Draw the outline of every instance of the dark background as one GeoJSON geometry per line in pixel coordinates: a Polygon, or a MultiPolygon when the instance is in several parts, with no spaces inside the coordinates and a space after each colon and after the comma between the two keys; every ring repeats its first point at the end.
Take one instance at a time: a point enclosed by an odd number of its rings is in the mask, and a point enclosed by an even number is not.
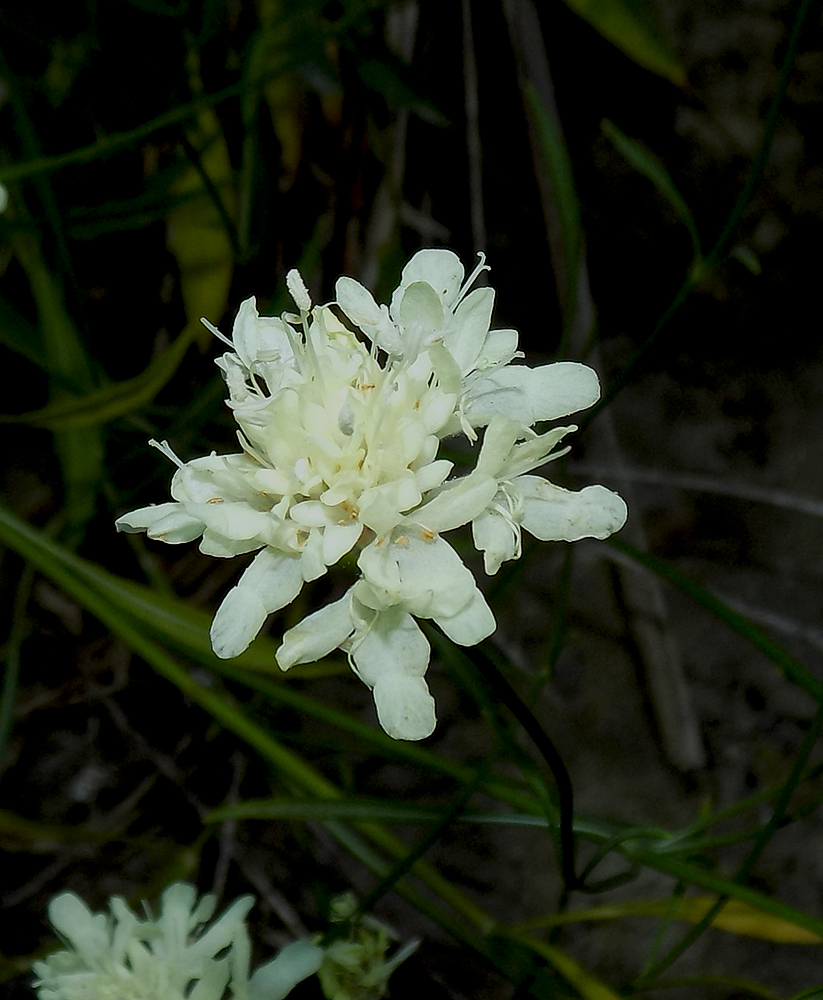
{"type": "MultiPolygon", "coordinates": [[[[472,3],[481,153],[472,165],[468,151],[463,7],[453,0],[399,4],[116,3],[18,6],[0,13],[0,168],[69,152],[142,125],[191,100],[196,74],[206,95],[236,87],[214,106],[242,206],[229,211],[231,281],[220,326],[227,332],[239,302],[254,293],[263,312],[284,309],[283,274],[298,262],[316,301],[330,299],[338,274],[358,275],[387,301],[404,261],[421,245],[448,245],[472,268],[475,250],[485,249],[497,298],[494,326],[516,326],[530,362],[585,355],[608,388],[656,328],[693,266],[688,234],[668,200],[618,152],[600,128],[607,118],[662,162],[694,216],[706,257],[721,233],[761,147],[797,7],[768,0],[725,6],[668,0],[653,7],[685,76],[680,86],[642,67],[561,3],[536,4],[560,124],[573,167],[595,323],[560,340],[569,312],[555,283],[559,255],[548,239],[540,186],[540,140],[525,110],[522,74],[503,4],[472,3]],[[482,174],[483,248],[472,225],[471,170],[482,174]],[[274,83],[260,95],[249,84],[253,55],[274,83]]],[[[602,482],[625,493],[640,543],[714,591],[788,647],[819,678],[823,664],[823,526],[801,503],[822,493],[823,371],[819,332],[823,35],[819,6],[813,5],[803,28],[765,169],[730,241],[633,368],[618,396],[577,438],[563,483],[602,482]]],[[[243,823],[202,839],[202,816],[227,800],[273,794],[279,779],[53,584],[4,551],[0,597],[21,676],[0,776],[2,967],[10,997],[27,995],[25,968],[33,953],[54,943],[43,915],[48,898],[69,887],[99,909],[113,892],[137,901],[176,876],[231,897],[252,890],[262,899],[253,923],[261,955],[295,936],[323,928],[329,897],[350,887],[364,894],[374,881],[316,825],[243,823]],[[125,831],[117,841],[73,843],[64,831],[78,825],[125,831]],[[54,839],[26,834],[8,815],[61,827],[54,839]]],[[[666,589],[663,626],[689,693],[683,711],[699,742],[690,755],[660,717],[625,582],[610,550],[583,542],[576,550],[563,648],[535,711],[567,760],[580,812],[672,828],[785,779],[814,711],[813,700],[783,679],[762,656],[680,593],[666,589]]],[[[137,377],[189,322],[174,239],[175,179],[202,160],[191,118],[158,126],[108,154],[8,181],[12,207],[0,220],[0,355],[6,415],[37,410],[56,392],[38,337],[43,318],[19,252],[20,239],[34,241],[90,360],[90,385],[137,377]]],[[[102,426],[103,461],[85,514],[69,513],[55,435],[22,421],[3,428],[3,501],[23,518],[120,575],[144,580],[138,556],[112,528],[119,512],[166,498],[170,468],[145,440],[168,437],[184,459],[233,448],[234,435],[213,366],[215,344],[203,336],[152,403],[102,426]]],[[[554,907],[559,882],[546,835],[470,827],[448,829],[429,858],[503,921],[524,920],[554,907]]],[[[374,756],[310,720],[229,684],[228,689],[339,784],[363,794],[443,802],[451,793],[428,775],[374,756]]],[[[403,939],[419,934],[424,944],[393,979],[391,996],[511,997],[515,987],[393,895],[376,908],[403,939]]],[[[491,596],[515,685],[527,685],[549,659],[563,553],[560,545],[531,547],[519,588],[491,596]]],[[[818,948],[771,944],[709,930],[669,974],[749,976],[786,998],[821,981],[818,948]]],[[[756,888],[815,915],[821,912],[820,820],[814,812],[777,836],[752,876],[756,888]]],[[[651,920],[570,926],[559,943],[615,988],[634,981],[655,934],[651,920]]],[[[468,763],[485,759],[489,737],[478,708],[436,662],[430,672],[440,723],[432,745],[468,763]]],[[[150,560],[176,593],[210,609],[237,573],[237,561],[215,564],[189,547],[148,544],[150,560]]],[[[373,720],[370,693],[345,672],[300,689],[373,720]]],[[[672,880],[646,870],[611,899],[662,898],[672,880]]],[[[744,996],[736,986],[700,985],[675,990],[672,996],[744,996]]],[[[308,599],[315,607],[332,584],[319,582],[308,599]]],[[[270,624],[275,637],[292,621],[285,614],[270,624]]]]}

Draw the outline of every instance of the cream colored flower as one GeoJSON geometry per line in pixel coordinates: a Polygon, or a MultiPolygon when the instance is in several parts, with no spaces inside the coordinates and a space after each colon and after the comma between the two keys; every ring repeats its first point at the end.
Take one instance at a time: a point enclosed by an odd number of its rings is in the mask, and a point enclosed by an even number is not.
{"type": "Polygon", "coordinates": [[[49,920],[68,947],[34,963],[35,990],[40,1000],[222,1000],[227,995],[233,1000],[283,1000],[299,982],[318,971],[325,952],[305,939],[285,947],[278,956],[249,975],[250,945],[244,918],[253,904],[252,896],[239,897],[218,919],[209,924],[215,909],[215,897],[205,894],[198,903],[194,886],[176,882],[165,889],[158,918],[136,916],[121,897],[111,897],[109,914],[93,914],[79,897],[69,891],[56,896],[49,905],[49,920]]]}
{"type": "Polygon", "coordinates": [[[182,462],[165,442],[157,446],[178,466],[172,481],[172,502],[137,510],[118,519],[118,528],[176,544],[201,537],[200,550],[215,557],[257,553],[216,613],[211,630],[213,648],[220,657],[238,656],[261,629],[268,615],[293,601],[306,581],[315,580],[350,551],[356,551],[360,577],[340,600],[318,611],[287,632],[276,657],[283,670],[344,648],[354,670],[372,690],[381,724],[393,738],[422,739],[435,725],[434,705],[425,682],[430,646],[414,619],[431,619],[456,643],[472,646],[493,632],[496,622],[477,584],[442,533],[470,523],[488,573],[519,554],[521,527],[544,539],[601,538],[622,526],[627,511],[621,498],[600,486],[574,494],[527,473],[556,456],[555,445],[573,426],[538,435],[532,424],[563,417],[593,404],[599,396],[598,376],[583,364],[561,362],[532,369],[519,363],[515,330],[489,330],[494,294],[491,288],[470,289],[484,263],[465,281],[461,261],[449,250],[419,251],[405,268],[389,306],[377,304],[367,289],[350,277],[337,280],[337,306],[366,342],[345,326],[329,305],[313,307],[300,274],[291,270],[286,280],[300,314],[263,319],[251,298],[241,305],[230,340],[209,326],[232,349],[219,358],[238,428],[241,453],[182,462]],[[473,442],[486,427],[475,470],[450,478],[452,463],[438,456],[441,439],[460,433],[473,442]]]}

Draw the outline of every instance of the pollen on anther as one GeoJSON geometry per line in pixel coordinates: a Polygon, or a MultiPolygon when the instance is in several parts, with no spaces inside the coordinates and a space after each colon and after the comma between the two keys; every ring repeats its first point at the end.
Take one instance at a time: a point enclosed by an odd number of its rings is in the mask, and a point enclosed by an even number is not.
{"type": "Polygon", "coordinates": [[[423,528],[421,531],[421,536],[425,542],[429,542],[433,541],[437,536],[436,532],[423,528]]]}
{"type": "Polygon", "coordinates": [[[218,504],[224,502],[222,497],[213,497],[209,499],[206,502],[210,504],[218,504]]]}

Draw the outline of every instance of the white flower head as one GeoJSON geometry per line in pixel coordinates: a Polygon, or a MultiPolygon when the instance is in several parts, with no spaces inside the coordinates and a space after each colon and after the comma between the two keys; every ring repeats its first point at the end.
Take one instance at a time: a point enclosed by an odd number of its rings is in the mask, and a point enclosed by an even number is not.
{"type": "Polygon", "coordinates": [[[40,1000],[224,1000],[283,1000],[296,984],[317,971],[323,959],[324,951],[306,940],[285,947],[277,957],[249,975],[250,947],[245,918],[254,901],[251,896],[240,897],[210,924],[215,908],[215,896],[205,895],[198,902],[194,886],[177,882],[164,889],[159,917],[138,917],[119,896],[110,898],[109,913],[92,913],[81,899],[72,892],[61,893],[49,903],[49,920],[68,947],[34,963],[35,990],[40,1000]]]}
{"type": "Polygon", "coordinates": [[[359,577],[342,598],[312,614],[285,634],[276,659],[283,670],[344,649],[356,674],[372,689],[381,726],[393,737],[413,740],[428,737],[435,727],[434,704],[425,681],[430,645],[414,619],[431,619],[456,643],[472,646],[495,631],[495,619],[473,577],[443,534],[468,523],[489,574],[520,554],[522,528],[544,541],[606,537],[624,524],[627,507],[618,495],[597,485],[575,494],[530,473],[565,452],[557,446],[573,425],[537,433],[534,424],[557,420],[595,404],[600,392],[596,372],[581,363],[561,362],[532,368],[520,363],[515,330],[490,330],[494,291],[470,286],[486,267],[483,258],[466,281],[458,256],[446,249],[420,250],[406,266],[389,305],[377,304],[369,291],[349,276],[336,281],[336,305],[355,332],[327,305],[313,307],[300,274],[290,271],[286,282],[301,315],[261,318],[252,298],[242,304],[230,340],[207,324],[231,349],[216,361],[225,378],[242,451],[181,461],[166,443],[157,446],[178,466],[171,483],[172,501],[120,516],[117,527],[171,543],[200,539],[201,552],[220,557],[257,553],[217,611],[210,631],[214,652],[225,659],[242,653],[270,615],[293,601],[305,582],[317,579],[346,554],[356,551],[359,577]],[[457,434],[475,442],[483,434],[474,471],[452,477],[453,463],[438,456],[442,439],[457,434]]]}

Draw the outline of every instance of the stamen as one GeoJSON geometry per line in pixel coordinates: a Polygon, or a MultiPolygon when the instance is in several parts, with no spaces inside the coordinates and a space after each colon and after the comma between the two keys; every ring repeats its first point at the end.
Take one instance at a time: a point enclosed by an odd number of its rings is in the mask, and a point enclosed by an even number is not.
{"type": "Polygon", "coordinates": [[[307,313],[311,311],[311,300],[307,289],[302,277],[297,269],[291,269],[286,276],[286,285],[294,301],[301,313],[307,313]]]}
{"type": "Polygon", "coordinates": [[[179,458],[171,448],[167,441],[158,442],[154,439],[150,439],[148,444],[158,450],[180,468],[183,468],[185,464],[179,458]]]}
{"type": "Polygon", "coordinates": [[[215,326],[209,321],[203,317],[199,319],[210,332],[234,350],[235,348],[233,342],[227,337],[215,326]]]}
{"type": "Polygon", "coordinates": [[[481,259],[479,263],[465,281],[460,291],[456,300],[451,308],[453,312],[468,293],[474,283],[482,272],[490,270],[489,266],[485,264],[485,254],[482,252],[478,252],[477,256],[481,259]]]}

